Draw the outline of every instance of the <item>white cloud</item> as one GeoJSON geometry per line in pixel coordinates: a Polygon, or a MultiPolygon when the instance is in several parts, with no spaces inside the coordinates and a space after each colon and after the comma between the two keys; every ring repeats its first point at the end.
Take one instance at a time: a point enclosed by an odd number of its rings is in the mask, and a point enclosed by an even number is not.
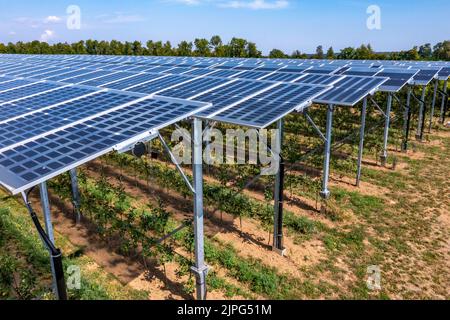
{"type": "Polygon", "coordinates": [[[57,23],[62,21],[62,18],[61,18],[57,16],[49,16],[44,19],[44,23],[57,23]]]}
{"type": "Polygon", "coordinates": [[[219,6],[229,8],[234,8],[236,9],[243,8],[255,10],[270,9],[283,9],[289,6],[289,2],[286,0],[281,0],[271,1],[261,0],[243,1],[236,0],[232,1],[228,1],[219,5],[219,6]]]}
{"type": "Polygon", "coordinates": [[[15,31],[11,31],[8,33],[11,37],[12,36],[16,35],[16,32],[15,31]]]}
{"type": "Polygon", "coordinates": [[[51,39],[54,38],[55,34],[56,33],[52,30],[45,30],[43,34],[41,34],[40,40],[43,42],[47,42],[51,39]]]}

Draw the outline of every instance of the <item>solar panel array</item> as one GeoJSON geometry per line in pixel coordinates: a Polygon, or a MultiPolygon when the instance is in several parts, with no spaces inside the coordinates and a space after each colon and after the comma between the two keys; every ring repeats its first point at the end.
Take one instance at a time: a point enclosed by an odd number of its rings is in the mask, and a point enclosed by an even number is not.
{"type": "Polygon", "coordinates": [[[179,57],[152,57],[61,55],[56,56],[16,55],[0,55],[0,183],[14,193],[19,192],[110,151],[127,141],[132,142],[146,134],[193,115],[208,119],[258,128],[266,127],[295,110],[300,111],[313,102],[352,106],[376,91],[398,91],[408,84],[425,85],[434,79],[447,79],[450,74],[450,64],[441,62],[425,63],[298,60],[276,59],[234,59],[179,57]]]}

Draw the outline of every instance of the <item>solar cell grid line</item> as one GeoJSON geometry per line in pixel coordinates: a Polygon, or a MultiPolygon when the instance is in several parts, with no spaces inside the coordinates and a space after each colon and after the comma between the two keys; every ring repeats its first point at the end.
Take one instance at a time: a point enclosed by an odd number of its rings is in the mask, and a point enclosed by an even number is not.
{"type": "Polygon", "coordinates": [[[210,76],[226,78],[231,78],[232,76],[236,76],[244,72],[245,71],[235,70],[217,70],[213,73],[207,75],[210,76]]]}
{"type": "Polygon", "coordinates": [[[302,73],[306,72],[311,69],[311,66],[286,66],[277,70],[277,72],[286,73],[284,72],[293,73],[302,73]]]}
{"type": "Polygon", "coordinates": [[[132,103],[128,106],[87,121],[66,129],[54,133],[0,153],[0,178],[1,184],[15,194],[20,192],[69,170],[118,148],[118,145],[129,141],[131,143],[144,134],[157,130],[191,116],[197,111],[210,106],[202,103],[159,99],[153,99],[132,103]]]}
{"type": "Polygon", "coordinates": [[[438,74],[438,79],[441,80],[448,80],[448,79],[450,76],[450,66],[446,67],[442,67],[438,74]]]}
{"type": "Polygon", "coordinates": [[[337,85],[336,85],[331,89],[315,98],[313,102],[320,104],[348,106],[353,106],[369,95],[373,94],[377,90],[389,79],[380,77],[365,77],[347,76],[337,85]],[[346,85],[342,85],[345,80],[346,85]]]}
{"type": "Polygon", "coordinates": [[[39,79],[35,77],[44,77],[48,74],[54,72],[61,72],[62,68],[58,67],[50,67],[43,70],[39,70],[31,72],[21,73],[20,76],[26,78],[32,78],[39,79]]]}
{"type": "Polygon", "coordinates": [[[13,102],[19,100],[42,93],[42,92],[46,92],[57,89],[62,86],[60,84],[41,82],[38,82],[8,90],[4,91],[0,93],[0,109],[1,111],[1,106],[5,103],[9,102],[13,102]]]}
{"type": "Polygon", "coordinates": [[[54,108],[48,113],[48,109],[39,111],[31,115],[22,116],[2,123],[1,131],[5,131],[5,139],[0,144],[0,153],[36,139],[42,137],[52,134],[58,131],[67,129],[78,124],[113,111],[128,104],[133,101],[138,101],[136,97],[128,95],[102,91],[80,99],[76,101],[66,102],[54,108]]]}
{"type": "Polygon", "coordinates": [[[0,65],[0,74],[4,74],[9,71],[19,70],[23,68],[23,65],[17,65],[17,63],[12,63],[14,64],[9,64],[5,65],[5,64],[0,65]]]}
{"type": "Polygon", "coordinates": [[[59,81],[63,82],[67,79],[68,79],[82,75],[88,74],[96,72],[95,70],[85,69],[74,69],[74,71],[67,73],[59,74],[54,76],[46,77],[43,79],[50,81],[59,81]]]}
{"type": "Polygon", "coordinates": [[[68,68],[63,68],[59,70],[50,72],[48,73],[37,74],[33,75],[33,78],[36,79],[46,80],[50,78],[50,77],[64,75],[75,71],[76,69],[69,68],[67,67],[68,68]]]}
{"type": "Polygon", "coordinates": [[[143,70],[142,71],[154,73],[166,73],[175,68],[172,66],[157,66],[155,67],[147,68],[143,70]]]}
{"type": "Polygon", "coordinates": [[[318,74],[327,74],[331,75],[337,72],[342,68],[338,66],[327,65],[325,66],[317,66],[315,65],[310,68],[304,71],[305,73],[318,74]]]}
{"type": "Polygon", "coordinates": [[[38,83],[38,81],[24,80],[26,79],[18,78],[10,78],[10,81],[2,85],[0,85],[0,101],[1,99],[1,94],[8,91],[13,90],[24,87],[32,85],[38,83]]]}
{"type": "Polygon", "coordinates": [[[308,84],[321,85],[334,85],[344,78],[343,76],[339,75],[332,75],[312,74],[304,74],[304,76],[293,82],[298,83],[308,84]]]}
{"type": "Polygon", "coordinates": [[[11,103],[10,102],[0,105],[0,122],[10,120],[23,115],[30,114],[41,109],[49,109],[63,102],[87,95],[96,91],[99,91],[95,88],[78,88],[71,86],[66,86],[48,92],[42,93],[11,103]]]}
{"type": "Polygon", "coordinates": [[[277,85],[256,95],[251,98],[241,102],[232,107],[215,114],[211,118],[215,120],[257,128],[264,128],[282,118],[295,110],[300,111],[305,107],[311,104],[313,98],[329,89],[331,87],[300,84],[277,84],[277,85]]]}
{"type": "Polygon", "coordinates": [[[130,77],[133,73],[127,73],[119,71],[108,71],[108,74],[97,77],[92,79],[79,82],[77,84],[92,86],[99,86],[103,84],[109,83],[113,81],[119,80],[130,77]]]}
{"type": "Polygon", "coordinates": [[[232,107],[236,104],[252,97],[262,92],[278,85],[280,83],[266,82],[256,82],[248,80],[237,80],[225,86],[218,88],[206,93],[189,98],[192,100],[212,103],[212,106],[204,111],[198,114],[198,116],[209,117],[228,108],[232,107]]]}
{"type": "Polygon", "coordinates": [[[285,82],[296,82],[296,80],[300,79],[305,76],[305,74],[291,73],[281,73],[275,72],[263,78],[264,81],[268,81],[285,82]]]}
{"type": "Polygon", "coordinates": [[[22,66],[16,69],[4,72],[2,74],[10,76],[16,76],[21,74],[22,73],[39,70],[44,70],[45,68],[41,66],[25,65],[27,66],[22,66]]]}
{"type": "Polygon", "coordinates": [[[116,81],[111,83],[106,84],[99,86],[102,87],[118,90],[128,90],[128,88],[131,92],[132,88],[133,88],[137,86],[144,85],[155,80],[164,78],[168,76],[168,75],[157,74],[145,73],[140,73],[142,74],[137,74],[134,76],[116,81]]]}
{"type": "Polygon", "coordinates": [[[89,73],[80,75],[73,77],[67,78],[61,81],[68,83],[77,84],[82,84],[87,81],[92,80],[108,75],[112,74],[113,72],[106,71],[100,70],[96,70],[93,72],[89,73]]]}
{"type": "Polygon", "coordinates": [[[201,77],[189,82],[178,85],[169,89],[163,89],[154,93],[161,96],[172,97],[182,99],[188,99],[199,94],[205,93],[210,91],[227,85],[234,82],[231,80],[226,80],[219,78],[213,78],[201,77]]]}
{"type": "Polygon", "coordinates": [[[203,68],[199,68],[195,69],[195,68],[184,73],[184,75],[199,76],[203,76],[211,74],[214,72],[216,72],[216,70],[203,68]]]}
{"type": "Polygon", "coordinates": [[[382,70],[368,68],[358,67],[352,67],[339,74],[345,75],[358,76],[374,76],[382,70]]]}
{"type": "Polygon", "coordinates": [[[418,69],[398,69],[400,68],[392,69],[385,69],[376,75],[382,77],[387,77],[390,79],[380,87],[380,91],[389,92],[397,92],[401,90],[405,86],[413,81],[413,77],[418,73],[418,69]]]}
{"type": "Polygon", "coordinates": [[[231,78],[248,79],[256,80],[260,80],[274,72],[256,71],[243,71],[243,72],[236,75],[231,76],[231,78]]]}
{"type": "Polygon", "coordinates": [[[196,79],[196,77],[183,76],[177,75],[168,75],[165,77],[156,79],[146,83],[135,86],[125,89],[125,91],[128,91],[142,93],[150,95],[165,89],[170,89],[175,86],[188,82],[192,81],[196,79]]]}

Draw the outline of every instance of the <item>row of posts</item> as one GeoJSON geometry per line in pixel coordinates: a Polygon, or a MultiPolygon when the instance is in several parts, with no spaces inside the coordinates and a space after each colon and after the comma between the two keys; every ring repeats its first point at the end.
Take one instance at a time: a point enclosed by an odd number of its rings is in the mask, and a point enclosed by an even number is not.
{"type": "MultiPolygon", "coordinates": [[[[193,168],[194,208],[195,256],[195,265],[191,268],[196,277],[196,295],[198,300],[206,300],[206,278],[209,267],[205,264],[204,243],[203,191],[202,146],[202,123],[200,119],[194,118],[192,124],[193,168]]],[[[284,176],[284,161],[281,155],[281,148],[283,140],[283,120],[278,120],[277,125],[277,149],[273,152],[279,156],[279,167],[275,181],[274,204],[274,221],[273,250],[283,255],[285,251],[283,244],[283,198],[284,176]]],[[[321,196],[326,200],[330,195],[328,184],[330,169],[332,126],[334,105],[328,105],[325,138],[323,177],[321,196]]],[[[39,185],[46,230],[50,239],[54,244],[54,236],[50,212],[50,206],[46,183],[44,182],[39,185]]],[[[362,106],[357,176],[355,185],[359,186],[361,175],[361,165],[363,154],[365,125],[367,109],[367,98],[365,98],[362,106]]],[[[74,211],[77,223],[81,221],[80,204],[80,195],[78,189],[77,170],[73,168],[70,172],[73,196],[74,211]]],[[[385,117],[386,117],[383,140],[383,151],[381,155],[382,164],[386,162],[387,156],[387,147],[393,94],[389,92],[385,117]]],[[[405,115],[404,130],[405,136],[401,148],[406,151],[410,127],[411,111],[410,107],[412,88],[408,87],[405,115]]],[[[418,133],[417,137],[421,139],[424,126],[425,108],[425,88],[424,86],[420,103],[418,133]]],[[[444,121],[446,105],[447,82],[445,80],[440,121],[444,121]]],[[[438,86],[437,80],[434,91],[430,122],[430,130],[433,117],[438,86]]],[[[54,283],[56,297],[63,296],[56,289],[56,284],[54,283]]],[[[52,273],[55,274],[54,266],[52,261],[52,273]]]]}

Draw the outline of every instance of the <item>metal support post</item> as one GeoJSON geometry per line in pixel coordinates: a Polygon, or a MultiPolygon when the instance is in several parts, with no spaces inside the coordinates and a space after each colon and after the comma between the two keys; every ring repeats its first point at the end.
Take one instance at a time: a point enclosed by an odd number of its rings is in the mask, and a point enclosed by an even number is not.
{"type": "MultiPolygon", "coordinates": [[[[50,242],[47,246],[49,250],[51,257],[51,267],[53,278],[53,288],[55,296],[59,300],[66,300],[67,296],[64,278],[64,274],[63,270],[61,252],[55,246],[55,242],[53,228],[51,219],[50,205],[46,181],[40,184],[40,191],[42,210],[43,211],[46,233],[42,238],[45,244],[46,240],[50,242]]],[[[33,221],[38,228],[38,232],[40,226],[36,216],[33,211],[32,216],[36,221],[33,221]]],[[[41,227],[41,232],[43,231],[41,227]]]]}
{"type": "Polygon", "coordinates": [[[431,109],[429,122],[429,126],[428,130],[430,134],[431,133],[432,125],[434,114],[436,102],[437,94],[438,89],[439,81],[437,78],[435,81],[433,96],[431,109]]]}
{"type": "Polygon", "coordinates": [[[425,115],[425,102],[426,86],[423,86],[420,104],[418,119],[418,124],[416,134],[416,139],[420,141],[422,140],[423,128],[424,121],[425,115]]]}
{"type": "Polygon", "coordinates": [[[410,127],[411,117],[411,104],[410,106],[411,100],[412,88],[408,87],[407,99],[405,112],[404,127],[404,136],[402,144],[402,152],[406,152],[408,148],[408,144],[410,127]]]}
{"type": "Polygon", "coordinates": [[[383,145],[383,149],[381,157],[380,155],[381,163],[384,167],[386,165],[387,157],[388,139],[390,123],[390,116],[392,104],[392,94],[388,92],[387,110],[386,108],[385,119],[386,117],[385,124],[384,132],[383,145]]]}
{"type": "Polygon", "coordinates": [[[274,202],[274,223],[273,246],[273,250],[283,256],[285,253],[285,249],[283,246],[283,202],[284,180],[284,162],[283,158],[281,154],[283,139],[283,120],[281,119],[277,121],[276,145],[273,149],[274,153],[274,156],[278,157],[278,168],[275,181],[274,202]]]}
{"type": "Polygon", "coordinates": [[[331,147],[332,125],[333,117],[334,105],[330,104],[327,110],[327,118],[325,138],[324,159],[323,177],[322,186],[322,190],[320,194],[323,199],[328,199],[330,195],[330,191],[328,190],[329,174],[330,170],[329,165],[330,167],[331,147]]]}
{"type": "Polygon", "coordinates": [[[443,125],[445,118],[445,109],[447,101],[448,98],[446,94],[447,94],[447,90],[448,80],[445,80],[443,90],[441,106],[440,113],[440,121],[443,125]]]}
{"type": "Polygon", "coordinates": [[[360,137],[358,155],[357,171],[356,182],[356,186],[358,187],[360,186],[361,172],[362,161],[364,144],[365,126],[366,121],[367,105],[367,98],[365,98],[363,102],[363,105],[361,113],[361,120],[360,137]]]}
{"type": "Polygon", "coordinates": [[[81,220],[80,203],[80,196],[78,184],[77,170],[75,168],[70,170],[71,183],[72,191],[72,198],[75,216],[77,225],[81,220]]]}
{"type": "Polygon", "coordinates": [[[202,121],[194,117],[192,127],[193,171],[193,185],[195,190],[194,199],[194,224],[195,244],[194,242],[195,250],[195,265],[192,269],[196,276],[196,291],[198,300],[205,300],[207,291],[206,288],[206,278],[208,271],[208,267],[205,263],[204,258],[204,232],[203,209],[203,194],[202,149],[202,136],[203,138],[202,129],[202,121]]]}

